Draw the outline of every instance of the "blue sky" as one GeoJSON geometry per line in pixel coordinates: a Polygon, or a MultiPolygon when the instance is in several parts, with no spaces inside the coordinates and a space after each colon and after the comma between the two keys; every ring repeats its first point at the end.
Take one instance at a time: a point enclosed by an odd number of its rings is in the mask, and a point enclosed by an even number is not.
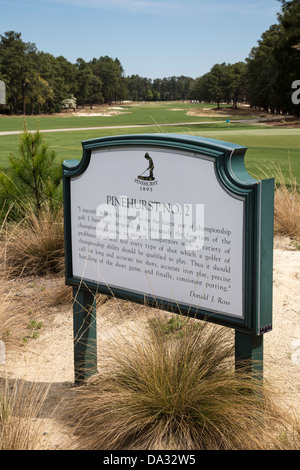
{"type": "Polygon", "coordinates": [[[38,50],[48,52],[55,56],[63,56],[74,64],[79,56],[89,62],[93,57],[107,56],[121,60],[126,76],[134,74],[149,78],[159,78],[184,75],[196,78],[209,71],[215,63],[233,63],[245,59],[264,31],[277,21],[276,13],[280,11],[280,3],[276,0],[151,0],[0,0],[0,34],[10,30],[21,33],[23,41],[36,43],[38,50]]]}

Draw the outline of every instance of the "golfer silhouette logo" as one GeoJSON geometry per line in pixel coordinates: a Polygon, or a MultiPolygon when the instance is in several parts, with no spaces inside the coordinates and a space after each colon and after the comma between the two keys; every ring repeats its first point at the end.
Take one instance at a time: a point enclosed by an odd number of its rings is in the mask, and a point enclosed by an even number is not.
{"type": "Polygon", "coordinates": [[[140,175],[136,177],[141,180],[151,181],[155,180],[155,177],[153,175],[154,168],[154,164],[152,159],[148,153],[146,153],[144,157],[148,160],[148,168],[140,175]],[[149,175],[147,176],[142,176],[148,171],[149,171],[149,175]]]}

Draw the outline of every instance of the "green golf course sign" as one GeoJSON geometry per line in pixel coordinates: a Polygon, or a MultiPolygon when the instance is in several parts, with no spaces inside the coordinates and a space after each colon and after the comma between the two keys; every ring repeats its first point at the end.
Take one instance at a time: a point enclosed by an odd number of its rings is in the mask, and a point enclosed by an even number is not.
{"type": "Polygon", "coordinates": [[[74,288],[74,336],[78,336],[80,330],[88,332],[77,344],[75,352],[75,376],[78,381],[96,371],[91,352],[95,345],[91,346],[96,333],[95,294],[99,293],[129,300],[172,312],[234,328],[236,333],[236,358],[262,357],[262,335],[272,329],[272,302],[274,179],[256,181],[247,173],[244,162],[246,148],[230,143],[210,139],[170,134],[141,134],[109,137],[84,141],[82,160],[66,160],[63,165],[65,226],[66,284],[74,288]],[[79,358],[85,363],[79,367],[79,358]]]}

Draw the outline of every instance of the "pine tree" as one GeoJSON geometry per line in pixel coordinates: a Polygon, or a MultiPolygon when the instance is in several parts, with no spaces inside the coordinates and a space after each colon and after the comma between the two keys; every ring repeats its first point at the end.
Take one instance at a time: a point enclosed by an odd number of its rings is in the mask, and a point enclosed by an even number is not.
{"type": "Polygon", "coordinates": [[[0,172],[0,182],[1,198],[6,203],[5,205],[13,203],[12,215],[17,216],[22,214],[26,208],[31,207],[38,216],[46,204],[53,212],[58,205],[60,198],[62,175],[62,168],[56,161],[56,156],[54,151],[50,151],[38,127],[35,133],[28,132],[25,121],[24,126],[24,130],[20,138],[18,149],[18,156],[9,155],[10,166],[8,172],[0,172]]]}

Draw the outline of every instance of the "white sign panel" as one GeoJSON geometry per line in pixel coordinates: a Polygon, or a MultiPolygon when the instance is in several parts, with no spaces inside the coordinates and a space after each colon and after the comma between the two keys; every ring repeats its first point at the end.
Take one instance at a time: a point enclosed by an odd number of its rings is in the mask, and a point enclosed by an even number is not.
{"type": "Polygon", "coordinates": [[[242,319],[244,314],[244,199],[240,196],[235,196],[225,189],[215,171],[215,163],[213,158],[195,153],[156,147],[133,146],[124,148],[93,149],[88,167],[82,174],[71,179],[70,187],[71,197],[71,234],[73,277],[180,304],[242,319]]]}

